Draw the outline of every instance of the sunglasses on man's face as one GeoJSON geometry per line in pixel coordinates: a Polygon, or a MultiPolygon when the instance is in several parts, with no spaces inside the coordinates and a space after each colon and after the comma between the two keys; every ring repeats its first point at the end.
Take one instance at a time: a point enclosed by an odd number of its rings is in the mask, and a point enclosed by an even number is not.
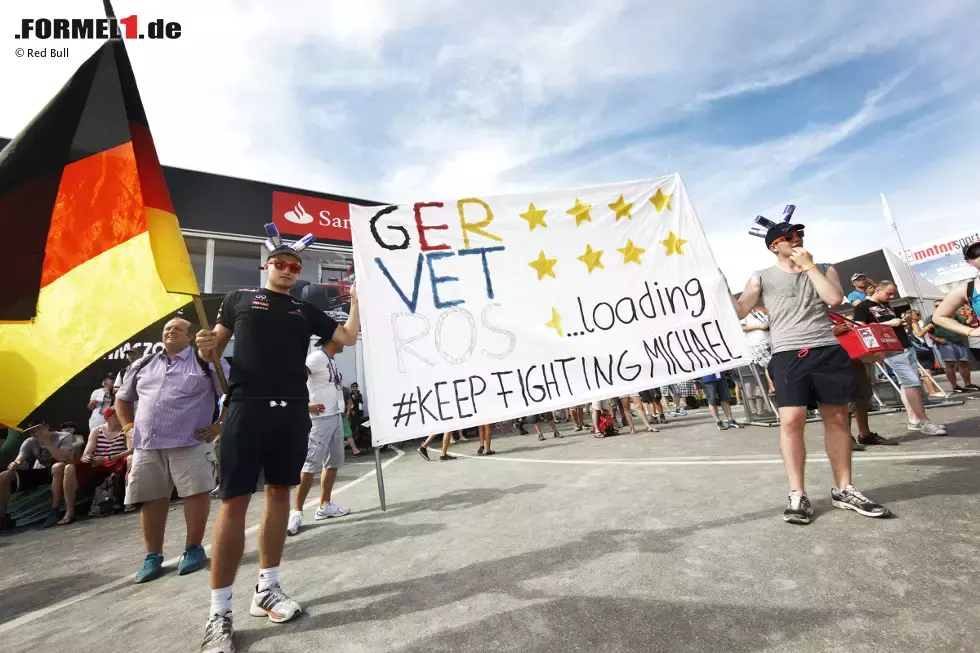
{"type": "Polygon", "coordinates": [[[804,236],[804,230],[797,230],[789,233],[782,237],[775,239],[772,243],[773,245],[777,244],[781,242],[791,242],[796,239],[797,235],[801,240],[804,236]]]}
{"type": "Polygon", "coordinates": [[[281,271],[287,270],[292,273],[298,275],[302,270],[302,265],[281,260],[276,259],[270,262],[276,270],[281,271]]]}
{"type": "Polygon", "coordinates": [[[975,245],[968,247],[965,253],[965,258],[969,260],[974,260],[980,257],[980,245],[975,245]]]}

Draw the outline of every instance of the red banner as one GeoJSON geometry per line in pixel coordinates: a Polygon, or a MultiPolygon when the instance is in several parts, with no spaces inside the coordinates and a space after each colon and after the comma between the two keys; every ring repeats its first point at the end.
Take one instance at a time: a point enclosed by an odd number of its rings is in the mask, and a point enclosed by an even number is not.
{"type": "Polygon", "coordinates": [[[273,191],[273,222],[283,235],[303,236],[310,232],[318,239],[345,241],[352,241],[349,220],[349,204],[335,201],[277,191],[273,191]]]}

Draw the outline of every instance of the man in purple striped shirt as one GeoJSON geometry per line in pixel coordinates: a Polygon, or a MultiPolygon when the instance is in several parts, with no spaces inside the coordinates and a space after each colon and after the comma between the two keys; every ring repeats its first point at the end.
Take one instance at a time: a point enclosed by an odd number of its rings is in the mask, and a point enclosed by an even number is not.
{"type": "MultiPolygon", "coordinates": [[[[170,498],[175,486],[183,501],[187,530],[185,551],[178,565],[178,574],[190,573],[201,568],[206,560],[202,542],[210,507],[209,493],[215,486],[215,464],[211,443],[220,431],[220,421],[212,424],[218,397],[222,392],[214,366],[201,360],[190,346],[192,324],[181,318],[173,318],[164,326],[163,337],[164,351],[146,356],[132,365],[117,396],[116,409],[125,433],[132,429],[134,453],[126,491],[126,505],[142,503],[141,524],[147,553],[142,568],[137,572],[135,582],[140,583],[155,579],[162,573],[163,543],[170,498]],[[134,417],[134,403],[138,402],[134,417]]],[[[222,359],[225,374],[229,374],[229,365],[222,359]]]]}

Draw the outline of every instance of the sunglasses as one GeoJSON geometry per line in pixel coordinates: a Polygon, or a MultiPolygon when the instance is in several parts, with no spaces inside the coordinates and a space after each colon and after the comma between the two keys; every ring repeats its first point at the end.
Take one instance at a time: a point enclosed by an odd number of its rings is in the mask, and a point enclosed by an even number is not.
{"type": "Polygon", "coordinates": [[[270,262],[276,270],[281,271],[287,270],[292,273],[298,275],[302,270],[302,265],[281,260],[276,259],[270,262]]]}
{"type": "Polygon", "coordinates": [[[965,258],[969,260],[980,258],[980,245],[975,244],[968,247],[965,253],[965,258]]]}
{"type": "Polygon", "coordinates": [[[783,242],[790,242],[795,239],[798,234],[801,240],[804,236],[804,230],[798,230],[789,233],[786,235],[773,240],[772,244],[774,245],[783,242]]]}

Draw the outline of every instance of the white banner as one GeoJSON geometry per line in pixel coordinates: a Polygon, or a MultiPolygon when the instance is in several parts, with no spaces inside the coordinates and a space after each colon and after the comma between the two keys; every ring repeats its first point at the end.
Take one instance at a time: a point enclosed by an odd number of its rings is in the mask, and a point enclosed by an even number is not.
{"type": "Polygon", "coordinates": [[[361,311],[366,379],[375,446],[590,402],[701,376],[738,365],[744,358],[745,342],[725,284],[679,174],[652,180],[515,195],[428,200],[385,207],[351,207],[355,265],[361,311]]]}

